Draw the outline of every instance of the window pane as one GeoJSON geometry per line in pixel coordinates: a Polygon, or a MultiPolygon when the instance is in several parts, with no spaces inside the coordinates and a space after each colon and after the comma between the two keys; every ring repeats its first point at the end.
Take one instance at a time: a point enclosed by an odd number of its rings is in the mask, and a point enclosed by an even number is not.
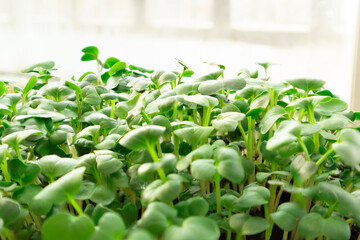
{"type": "Polygon", "coordinates": [[[86,25],[96,25],[100,26],[111,25],[119,26],[130,25],[134,22],[135,17],[132,1],[130,0],[79,0],[77,7],[77,15],[80,23],[86,25]]]}
{"type": "Polygon", "coordinates": [[[211,21],[212,11],[212,0],[150,0],[146,0],[146,15],[148,23],[157,27],[170,27],[193,28],[210,28],[212,25],[211,21]]]}
{"type": "Polygon", "coordinates": [[[2,23],[6,23],[10,21],[11,4],[10,0],[0,0],[0,24],[2,23]]]}
{"type": "Polygon", "coordinates": [[[231,26],[236,29],[257,30],[271,31],[272,30],[294,31],[296,29],[307,30],[310,24],[311,14],[311,0],[294,0],[290,1],[286,0],[231,0],[231,26]]]}
{"type": "Polygon", "coordinates": [[[219,62],[227,66],[225,75],[234,76],[241,67],[256,67],[255,62],[264,61],[276,62],[278,65],[269,70],[272,82],[291,78],[304,77],[320,78],[328,82],[326,86],[346,100],[350,100],[350,89],[353,67],[353,60],[358,0],[193,0],[25,0],[0,0],[0,51],[3,56],[0,60],[0,71],[18,72],[24,66],[39,61],[51,59],[55,61],[58,68],[57,75],[68,76],[90,70],[93,63],[80,62],[81,49],[88,45],[95,45],[99,47],[101,59],[114,56],[124,61],[150,68],[159,69],[179,70],[175,57],[179,58],[190,64],[195,71],[195,75],[199,75],[210,69],[203,61],[212,61],[219,62]],[[1,23],[1,19],[6,19],[6,23],[1,23]]]}

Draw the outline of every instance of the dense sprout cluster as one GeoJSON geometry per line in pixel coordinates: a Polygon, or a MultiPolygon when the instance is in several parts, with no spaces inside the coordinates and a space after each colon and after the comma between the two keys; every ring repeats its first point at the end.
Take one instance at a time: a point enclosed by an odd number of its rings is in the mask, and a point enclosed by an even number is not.
{"type": "Polygon", "coordinates": [[[80,77],[62,82],[53,80],[54,62],[44,62],[28,67],[22,71],[33,74],[23,89],[7,82],[0,82],[1,143],[0,148],[0,231],[1,239],[42,239],[107,240],[118,239],[141,240],[161,239],[166,240],[257,239],[343,239],[358,238],[360,222],[360,134],[354,122],[360,115],[347,110],[348,105],[324,88],[325,81],[314,79],[295,79],[274,83],[266,73],[270,63],[259,63],[261,72],[244,69],[232,78],[224,78],[225,66],[217,64],[218,70],[198,78],[193,78],[193,73],[184,62],[178,60],[180,71],[154,71],[126,63],[111,57],[102,62],[96,47],[83,48],[82,61],[95,61],[98,67],[97,73],[87,72],[80,77]]]}

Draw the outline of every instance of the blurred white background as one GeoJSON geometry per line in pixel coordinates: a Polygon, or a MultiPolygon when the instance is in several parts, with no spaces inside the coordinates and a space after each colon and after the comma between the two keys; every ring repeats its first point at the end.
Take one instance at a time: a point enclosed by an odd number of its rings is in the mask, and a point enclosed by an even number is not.
{"type": "Polygon", "coordinates": [[[154,69],[181,70],[174,57],[184,60],[197,75],[213,70],[202,61],[213,61],[226,65],[226,75],[230,76],[237,73],[243,67],[255,68],[254,62],[269,61],[280,64],[269,70],[273,81],[302,77],[320,78],[328,82],[327,87],[349,102],[353,67],[358,0],[0,0],[0,79],[27,79],[18,75],[22,67],[41,61],[54,60],[58,69],[55,74],[62,78],[68,78],[74,75],[78,76],[86,71],[97,70],[94,62],[80,62],[81,48],[92,44],[99,48],[101,59],[113,56],[132,64],[154,69]]]}

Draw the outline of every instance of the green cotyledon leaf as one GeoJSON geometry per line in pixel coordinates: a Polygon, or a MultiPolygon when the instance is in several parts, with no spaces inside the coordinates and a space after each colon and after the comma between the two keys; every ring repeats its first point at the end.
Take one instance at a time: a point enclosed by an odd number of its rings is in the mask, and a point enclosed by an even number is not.
{"type": "Polygon", "coordinates": [[[306,213],[304,209],[297,204],[291,202],[287,202],[280,205],[275,213],[270,214],[271,219],[275,222],[275,224],[279,226],[282,230],[287,231],[292,231],[296,225],[297,220],[302,218],[306,213]]]}
{"type": "Polygon", "coordinates": [[[270,129],[278,119],[279,119],[289,115],[288,114],[285,110],[285,109],[279,106],[275,106],[269,110],[261,121],[260,124],[261,134],[264,134],[270,130],[270,129]]]}
{"type": "Polygon", "coordinates": [[[44,240],[49,240],[72,239],[85,240],[89,239],[93,232],[95,232],[95,227],[93,221],[86,215],[77,216],[73,216],[69,213],[61,212],[56,214],[55,214],[48,218],[44,223],[42,227],[42,236],[44,240]]]}
{"type": "Polygon", "coordinates": [[[217,116],[217,119],[212,120],[212,124],[216,130],[217,129],[220,133],[228,132],[232,132],[236,130],[238,126],[238,122],[242,120],[245,116],[244,114],[237,112],[225,112],[227,113],[222,113],[217,116]]]}
{"type": "Polygon", "coordinates": [[[33,130],[29,129],[30,130],[25,130],[17,132],[12,133],[2,138],[2,142],[12,147],[17,146],[23,142],[24,140],[32,135],[39,135],[43,134],[42,132],[37,130],[33,130]]]}
{"type": "Polygon", "coordinates": [[[235,232],[239,232],[243,235],[254,235],[261,232],[265,230],[270,226],[269,222],[265,219],[260,217],[254,217],[248,214],[242,213],[238,214],[236,214],[231,217],[229,221],[230,226],[235,232]]]}
{"type": "Polygon", "coordinates": [[[240,90],[244,88],[246,84],[246,81],[242,78],[228,78],[230,79],[210,80],[201,83],[198,89],[201,94],[209,95],[214,94],[220,91],[225,89],[228,90],[240,90]]]}
{"type": "Polygon", "coordinates": [[[77,192],[79,191],[84,172],[85,172],[85,167],[82,167],[75,169],[48,185],[40,192],[35,196],[35,200],[41,200],[48,201],[52,203],[60,203],[66,201],[69,197],[74,198],[77,192]]]}
{"type": "Polygon", "coordinates": [[[184,220],[181,227],[174,225],[167,229],[164,235],[164,240],[171,240],[175,239],[178,240],[214,240],[220,238],[220,232],[219,228],[215,222],[215,221],[209,218],[198,216],[193,216],[184,220]]]}
{"type": "Polygon", "coordinates": [[[86,61],[97,60],[98,58],[99,51],[97,47],[93,46],[90,46],[83,48],[81,51],[84,53],[82,57],[81,56],[81,61],[86,61]]]}
{"type": "Polygon", "coordinates": [[[69,172],[77,166],[78,162],[76,159],[66,158],[62,158],[56,155],[49,155],[41,158],[37,161],[33,163],[39,165],[41,172],[42,173],[49,177],[54,178],[62,176],[69,172]]]}
{"type": "Polygon", "coordinates": [[[214,153],[214,157],[217,161],[217,170],[220,174],[220,175],[229,180],[238,184],[241,184],[245,178],[245,172],[243,166],[241,162],[241,159],[237,151],[233,149],[224,147],[220,147],[216,149],[214,153]]]}
{"type": "Polygon", "coordinates": [[[292,86],[296,88],[301,89],[308,92],[311,90],[316,90],[322,88],[325,84],[326,82],[323,80],[315,79],[311,79],[299,78],[301,79],[296,79],[288,80],[287,82],[291,84],[292,86]]]}
{"type": "Polygon", "coordinates": [[[191,144],[196,144],[205,139],[207,139],[214,129],[213,127],[186,127],[188,128],[183,128],[175,130],[174,133],[176,135],[183,139],[187,142],[191,144]]]}
{"type": "Polygon", "coordinates": [[[188,154],[184,157],[179,160],[176,165],[176,168],[181,171],[182,170],[187,169],[190,164],[195,158],[200,159],[208,159],[212,157],[213,153],[213,149],[210,145],[206,144],[205,144],[194,150],[188,154]]]}
{"type": "Polygon", "coordinates": [[[22,92],[24,97],[25,96],[29,93],[29,91],[33,89],[37,82],[37,78],[34,74],[33,76],[31,76],[28,82],[25,86],[22,92]]]}
{"type": "Polygon", "coordinates": [[[333,144],[333,147],[336,153],[341,157],[341,161],[346,165],[355,168],[359,171],[360,169],[360,156],[359,152],[360,144],[360,136],[359,132],[353,129],[343,129],[340,133],[339,137],[339,141],[333,144]]]}
{"type": "Polygon", "coordinates": [[[279,149],[279,148],[284,146],[295,141],[300,134],[301,132],[301,125],[299,122],[291,120],[285,120],[280,123],[279,127],[275,133],[273,137],[268,140],[266,147],[267,150],[272,151],[279,149]]]}
{"type": "Polygon", "coordinates": [[[219,78],[224,72],[224,70],[220,70],[213,72],[205,75],[201,77],[196,79],[195,82],[202,82],[210,80],[215,80],[219,78]]]}
{"type": "Polygon", "coordinates": [[[161,126],[149,125],[150,126],[145,126],[132,130],[120,139],[120,145],[121,145],[132,150],[141,149],[145,149],[149,147],[149,146],[153,146],[158,140],[165,132],[166,128],[161,126]]]}
{"type": "Polygon", "coordinates": [[[37,70],[38,67],[48,70],[52,69],[55,65],[56,64],[52,61],[43,61],[45,62],[40,62],[27,67],[22,69],[21,71],[22,73],[26,73],[30,72],[34,70],[37,70]]]}

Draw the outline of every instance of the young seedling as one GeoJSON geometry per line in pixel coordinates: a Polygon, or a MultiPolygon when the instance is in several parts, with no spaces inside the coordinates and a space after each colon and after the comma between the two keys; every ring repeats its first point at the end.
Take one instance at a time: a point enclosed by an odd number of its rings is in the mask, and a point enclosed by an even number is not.
{"type": "Polygon", "coordinates": [[[195,69],[191,69],[182,61],[177,59],[180,69],[154,70],[132,64],[114,57],[100,60],[98,47],[92,46],[83,49],[81,61],[95,61],[98,68],[62,81],[47,84],[55,65],[52,61],[39,63],[22,71],[34,74],[23,89],[12,83],[0,81],[0,131],[1,135],[0,158],[0,238],[5,240],[24,239],[127,239],[131,240],[176,239],[244,239],[248,236],[255,239],[358,239],[360,209],[359,205],[360,187],[360,133],[355,121],[360,119],[360,113],[348,111],[348,104],[326,89],[324,80],[300,78],[279,82],[272,82],[268,69],[272,63],[259,63],[257,69],[241,69],[238,75],[226,78],[228,69],[223,64],[210,63],[219,69],[192,80],[195,69]],[[37,79],[42,79],[42,84],[37,84],[37,79]]]}
{"type": "MultiPolygon", "coordinates": [[[[150,154],[154,162],[158,162],[158,156],[155,150],[155,146],[160,137],[165,133],[166,128],[159,126],[144,126],[146,127],[141,127],[131,131],[124,136],[120,141],[120,144],[125,147],[134,150],[146,149],[150,154]]],[[[161,168],[157,170],[159,176],[163,183],[166,182],[166,176],[163,170],[161,168]]]]}

